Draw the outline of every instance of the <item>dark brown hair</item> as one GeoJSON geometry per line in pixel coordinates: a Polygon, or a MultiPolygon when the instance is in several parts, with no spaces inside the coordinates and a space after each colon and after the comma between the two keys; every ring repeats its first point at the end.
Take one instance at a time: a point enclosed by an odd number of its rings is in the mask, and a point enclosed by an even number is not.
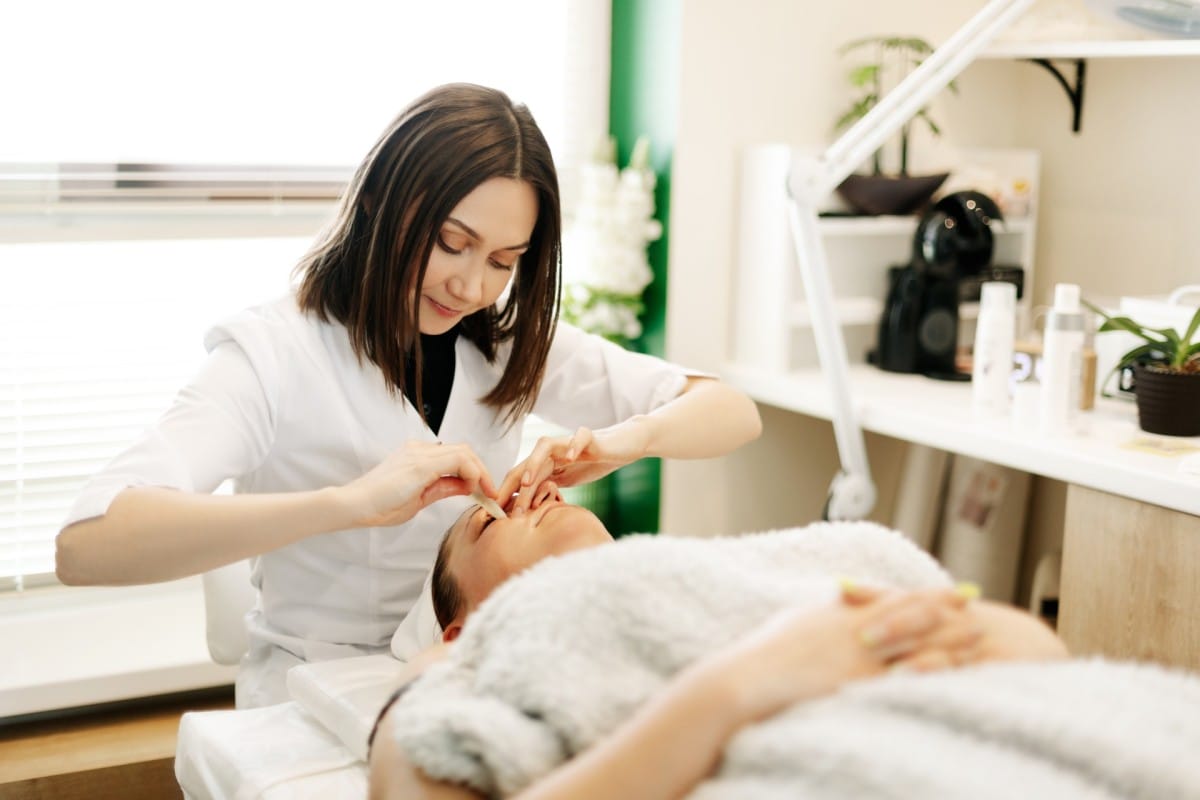
{"type": "Polygon", "coordinates": [[[431,581],[431,598],[435,616],[443,631],[455,620],[464,609],[466,601],[460,586],[448,566],[452,527],[443,538],[435,560],[431,581]]]}
{"type": "Polygon", "coordinates": [[[297,266],[299,307],[327,321],[336,320],[347,328],[355,354],[378,365],[393,395],[405,393],[405,358],[415,359],[417,410],[422,409],[418,291],[441,226],[462,199],[486,180],[501,177],[526,181],[537,194],[538,213],[527,251],[520,257],[507,303],[499,310],[495,304],[464,319],[458,328],[492,364],[499,344],[512,340],[512,354],[497,385],[481,400],[512,422],[532,408],[543,374],[557,318],[559,301],[561,218],[557,177],[549,147],[528,109],[497,90],[470,84],[450,84],[435,88],[411,104],[391,124],[354,173],[333,222],[297,266]]]}

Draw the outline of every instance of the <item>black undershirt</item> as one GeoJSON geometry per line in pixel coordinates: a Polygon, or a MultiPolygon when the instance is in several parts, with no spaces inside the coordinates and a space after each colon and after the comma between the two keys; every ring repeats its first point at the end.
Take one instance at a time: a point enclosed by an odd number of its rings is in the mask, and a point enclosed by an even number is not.
{"type": "MultiPolygon", "coordinates": [[[[458,337],[457,327],[446,333],[439,335],[419,335],[422,358],[422,398],[424,415],[427,425],[435,434],[439,432],[444,416],[454,379],[456,358],[455,353],[455,344],[458,337]]],[[[415,359],[409,358],[405,366],[405,396],[413,407],[417,405],[416,392],[415,359]]]]}

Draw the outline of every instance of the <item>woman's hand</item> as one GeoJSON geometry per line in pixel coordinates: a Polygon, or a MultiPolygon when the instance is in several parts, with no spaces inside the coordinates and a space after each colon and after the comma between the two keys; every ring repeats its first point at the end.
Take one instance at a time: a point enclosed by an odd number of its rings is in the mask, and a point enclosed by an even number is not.
{"type": "Polygon", "coordinates": [[[528,457],[510,470],[501,485],[499,496],[506,499],[512,497],[508,510],[510,514],[518,515],[529,510],[538,487],[548,479],[562,488],[594,481],[645,455],[649,434],[649,426],[644,417],[635,417],[623,423],[595,431],[582,427],[569,436],[541,437],[528,457]]]}
{"type": "Polygon", "coordinates": [[[816,610],[801,608],[784,610],[729,648],[713,657],[710,668],[724,673],[731,683],[743,721],[762,719],[793,704],[827,694],[847,682],[878,675],[897,665],[933,669],[935,657],[949,663],[967,663],[975,653],[983,633],[967,610],[968,598],[954,589],[908,592],[857,590],[843,604],[816,610]]]}
{"type": "Polygon", "coordinates": [[[467,444],[446,444],[411,441],[392,453],[373,469],[340,489],[352,510],[354,527],[364,527],[396,525],[408,521],[428,505],[448,497],[471,494],[478,486],[489,496],[496,497],[495,487],[485,465],[467,444]]]}

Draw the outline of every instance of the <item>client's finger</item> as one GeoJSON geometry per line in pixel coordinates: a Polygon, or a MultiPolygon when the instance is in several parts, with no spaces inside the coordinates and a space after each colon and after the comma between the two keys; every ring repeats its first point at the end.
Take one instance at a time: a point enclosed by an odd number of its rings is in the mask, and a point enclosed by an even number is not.
{"type": "Polygon", "coordinates": [[[885,651],[890,651],[902,642],[924,636],[944,624],[950,614],[961,613],[966,600],[945,590],[900,593],[884,596],[873,605],[866,608],[867,616],[857,632],[860,642],[869,649],[885,651]]]}
{"type": "Polygon", "coordinates": [[[886,592],[884,588],[861,584],[849,577],[840,577],[838,580],[843,603],[849,606],[862,606],[880,599],[886,592]]]}

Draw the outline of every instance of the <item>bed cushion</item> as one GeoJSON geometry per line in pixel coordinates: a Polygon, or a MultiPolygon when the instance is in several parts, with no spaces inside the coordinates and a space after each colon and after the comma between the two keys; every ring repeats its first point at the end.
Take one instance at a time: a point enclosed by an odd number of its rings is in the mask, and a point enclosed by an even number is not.
{"type": "Polygon", "coordinates": [[[185,796],[194,800],[324,800],[337,797],[366,797],[367,787],[367,766],[296,703],[290,702],[256,709],[186,713],[181,718],[174,771],[185,796]]]}
{"type": "Polygon", "coordinates": [[[292,668],[287,674],[287,688],[290,697],[334,736],[355,758],[365,761],[368,753],[367,740],[380,711],[397,685],[404,663],[388,654],[373,655],[310,663],[292,668]]]}

